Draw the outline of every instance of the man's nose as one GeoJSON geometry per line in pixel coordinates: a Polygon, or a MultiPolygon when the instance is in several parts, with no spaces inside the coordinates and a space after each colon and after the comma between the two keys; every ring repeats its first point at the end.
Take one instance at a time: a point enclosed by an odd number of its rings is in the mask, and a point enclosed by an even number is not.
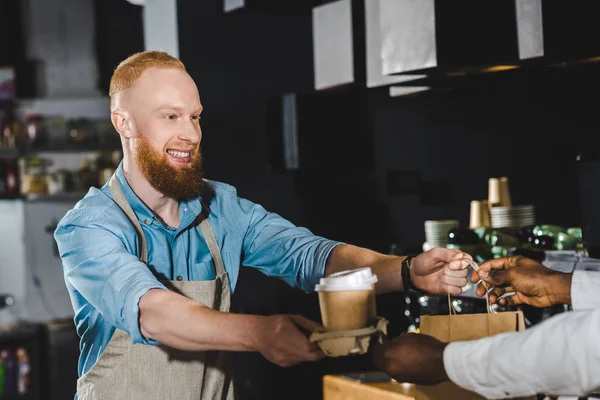
{"type": "Polygon", "coordinates": [[[179,135],[181,139],[189,142],[193,144],[196,144],[200,142],[202,138],[202,132],[198,122],[194,121],[193,119],[188,122],[184,123],[184,125],[181,129],[179,135]]]}

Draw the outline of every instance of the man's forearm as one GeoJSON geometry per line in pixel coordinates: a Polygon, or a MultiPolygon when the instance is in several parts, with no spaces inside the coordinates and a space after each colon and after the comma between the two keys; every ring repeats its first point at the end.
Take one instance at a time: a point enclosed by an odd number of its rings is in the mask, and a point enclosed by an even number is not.
{"type": "Polygon", "coordinates": [[[140,300],[139,304],[140,314],[140,328],[143,336],[147,338],[177,349],[192,351],[224,350],[235,351],[256,351],[255,332],[259,329],[264,317],[220,312],[212,309],[176,293],[167,290],[157,289],[151,289],[140,300]]]}
{"type": "Polygon", "coordinates": [[[375,291],[379,294],[403,290],[403,286],[401,274],[401,264],[404,257],[381,254],[371,250],[350,245],[344,244],[333,249],[328,260],[326,270],[326,276],[336,272],[369,266],[378,278],[375,291]]]}

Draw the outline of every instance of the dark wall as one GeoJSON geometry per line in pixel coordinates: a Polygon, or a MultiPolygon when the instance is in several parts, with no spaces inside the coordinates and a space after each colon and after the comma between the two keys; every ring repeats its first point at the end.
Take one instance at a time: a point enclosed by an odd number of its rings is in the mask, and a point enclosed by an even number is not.
{"type": "Polygon", "coordinates": [[[95,18],[95,36],[96,52],[98,61],[99,75],[98,87],[104,95],[108,95],[110,79],[114,70],[120,62],[134,53],[144,51],[143,24],[143,8],[132,4],[124,0],[95,0],[94,4],[95,18]]]}
{"type": "Polygon", "coordinates": [[[578,152],[598,149],[600,136],[597,132],[597,109],[600,67],[592,65],[583,67],[525,70],[474,78],[471,84],[456,83],[452,90],[438,91],[393,100],[377,91],[372,94],[371,111],[373,116],[379,193],[391,210],[395,237],[404,245],[418,245],[424,241],[423,221],[429,219],[459,218],[464,226],[468,224],[470,200],[487,199],[487,180],[491,177],[508,176],[514,204],[535,204],[537,223],[550,223],[575,227],[581,224],[576,158],[578,152]],[[394,176],[404,176],[412,174],[419,176],[422,186],[411,194],[394,194],[394,176]]]}

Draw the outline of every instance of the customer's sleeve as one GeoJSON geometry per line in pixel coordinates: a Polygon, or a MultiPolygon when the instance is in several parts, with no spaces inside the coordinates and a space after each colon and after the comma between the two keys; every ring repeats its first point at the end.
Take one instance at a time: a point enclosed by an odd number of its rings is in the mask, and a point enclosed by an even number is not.
{"type": "Polygon", "coordinates": [[[451,381],[468,390],[474,391],[489,399],[511,398],[546,393],[553,395],[581,396],[600,389],[600,310],[595,311],[576,311],[559,314],[531,328],[521,332],[508,333],[473,341],[453,342],[446,347],[444,354],[444,366],[451,381]]]}
{"type": "Polygon", "coordinates": [[[63,263],[65,278],[91,305],[99,311],[108,323],[128,333],[132,338],[133,343],[157,344],[147,339],[141,334],[139,324],[139,300],[149,290],[155,288],[166,289],[140,260],[136,255],[130,253],[121,239],[95,217],[81,213],[74,213],[60,224],[55,233],[55,237],[63,263]]]}
{"type": "Polygon", "coordinates": [[[289,284],[308,292],[314,291],[314,287],[324,275],[326,265],[330,252],[341,243],[323,238],[315,235],[305,228],[298,227],[289,221],[274,213],[269,212],[259,205],[236,196],[231,207],[234,216],[240,221],[244,221],[243,229],[243,263],[248,266],[257,268],[267,275],[281,278],[289,284]]]}
{"type": "Polygon", "coordinates": [[[573,272],[571,288],[571,302],[573,310],[587,310],[600,309],[600,272],[596,271],[587,271],[577,270],[573,272]]]}

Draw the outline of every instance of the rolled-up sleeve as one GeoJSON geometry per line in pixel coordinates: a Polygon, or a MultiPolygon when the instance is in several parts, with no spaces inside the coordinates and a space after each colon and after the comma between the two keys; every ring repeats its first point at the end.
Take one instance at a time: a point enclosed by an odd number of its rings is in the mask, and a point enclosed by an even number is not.
{"type": "Polygon", "coordinates": [[[341,243],[320,237],[313,234],[308,229],[296,226],[289,221],[274,213],[269,212],[261,206],[237,197],[233,210],[240,220],[245,221],[243,245],[243,263],[248,266],[257,268],[267,275],[281,278],[292,286],[297,287],[306,292],[312,292],[319,280],[324,276],[327,260],[332,250],[341,243]]]}
{"type": "Polygon", "coordinates": [[[123,241],[95,218],[86,214],[76,213],[62,221],[54,234],[63,263],[65,278],[103,317],[108,323],[128,333],[134,343],[156,344],[156,342],[144,338],[140,331],[139,322],[139,300],[149,290],[154,288],[167,289],[156,278],[139,258],[127,250],[123,241]]]}

